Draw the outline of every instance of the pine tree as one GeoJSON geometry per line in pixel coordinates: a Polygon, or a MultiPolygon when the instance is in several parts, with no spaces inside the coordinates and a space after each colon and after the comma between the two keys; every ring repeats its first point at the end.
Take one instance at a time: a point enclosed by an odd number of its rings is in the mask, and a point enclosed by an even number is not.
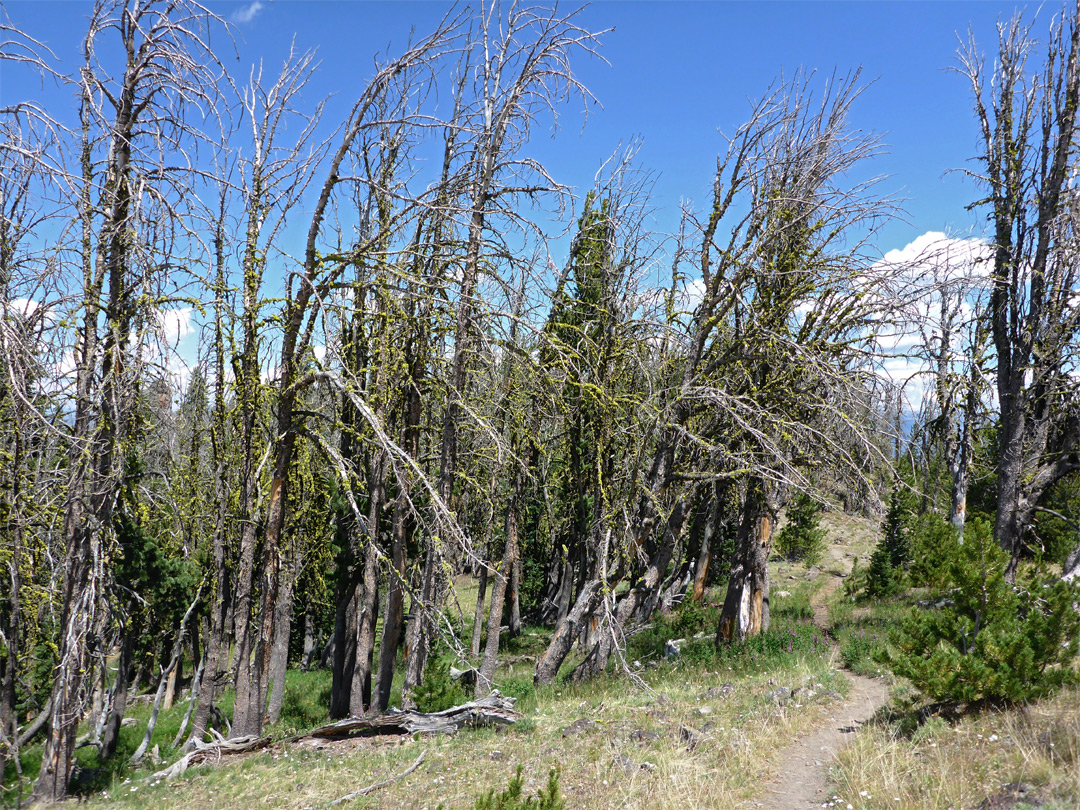
{"type": "Polygon", "coordinates": [[[972,521],[963,545],[955,545],[948,564],[948,602],[941,608],[928,610],[916,608],[892,635],[883,659],[897,675],[904,676],[932,700],[951,702],[1015,703],[1037,699],[1079,679],[1073,663],[1080,648],[1080,616],[1073,606],[1078,598],[1077,587],[1059,579],[1040,576],[1038,571],[1013,588],[1005,579],[1010,556],[994,542],[988,522],[981,520],[972,521]]]}

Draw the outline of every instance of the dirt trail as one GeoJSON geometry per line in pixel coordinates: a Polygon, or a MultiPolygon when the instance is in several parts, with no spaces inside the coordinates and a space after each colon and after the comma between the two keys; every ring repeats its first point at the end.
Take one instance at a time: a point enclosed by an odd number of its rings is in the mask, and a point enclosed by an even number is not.
{"type": "MultiPolygon", "coordinates": [[[[805,810],[809,807],[820,807],[827,799],[827,773],[830,762],[853,735],[888,699],[888,686],[882,681],[843,671],[851,686],[848,696],[842,704],[836,705],[818,728],[797,740],[781,753],[776,766],[776,775],[769,781],[763,794],[751,804],[756,807],[767,807],[773,810],[805,810]]],[[[829,581],[811,599],[815,625],[827,628],[827,600],[840,586],[843,578],[832,573],[829,581]]],[[[842,571],[848,571],[850,565],[836,547],[832,546],[829,553],[842,571]]]]}

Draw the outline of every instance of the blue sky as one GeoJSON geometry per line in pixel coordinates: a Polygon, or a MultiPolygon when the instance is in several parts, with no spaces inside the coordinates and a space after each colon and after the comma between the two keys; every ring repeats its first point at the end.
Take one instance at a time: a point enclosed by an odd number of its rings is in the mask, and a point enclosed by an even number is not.
{"type": "MultiPolygon", "coordinates": [[[[699,209],[708,204],[716,158],[725,145],[719,132],[732,133],[749,115],[751,99],[761,97],[777,79],[801,69],[815,71],[820,80],[861,69],[866,90],[853,109],[852,126],[881,134],[883,153],[865,165],[859,180],[882,175],[881,191],[903,200],[903,216],[881,228],[875,247],[882,255],[927,242],[927,232],[977,236],[985,230],[983,215],[964,210],[980,193],[961,173],[978,146],[966,80],[952,70],[959,41],[971,28],[984,52],[994,55],[997,22],[1009,19],[1018,5],[989,2],[597,2],[581,11],[580,23],[591,30],[614,29],[602,37],[602,59],[585,57],[574,63],[575,72],[598,99],[584,124],[579,107],[565,109],[560,129],[552,138],[548,121],[537,127],[528,154],[544,163],[557,180],[584,192],[600,165],[621,143],[640,138],[639,165],[657,174],[653,204],[657,231],[671,233],[677,229],[679,203],[690,200],[699,209]]],[[[216,48],[238,82],[245,80],[253,63],[263,60],[268,73],[275,73],[294,40],[299,50],[316,49],[323,65],[306,92],[310,103],[332,95],[323,122],[336,127],[371,74],[376,53],[401,51],[413,27],[423,35],[450,9],[449,3],[304,0],[259,0],[244,2],[205,1],[211,10],[235,22],[236,48],[217,31],[216,48]]],[[[9,0],[3,4],[12,23],[51,47],[64,71],[75,71],[91,3],[85,0],[9,0]]],[[[0,67],[0,106],[28,96],[38,98],[56,117],[73,123],[74,101],[71,90],[27,80],[27,73],[0,67]]],[[[1037,32],[1046,31],[1055,7],[1029,6],[1028,17],[1038,15],[1037,32]]],[[[193,345],[197,330],[189,330],[185,339],[193,345]]],[[[901,378],[910,367],[897,360],[901,378]]],[[[180,353],[194,356],[190,345],[180,353]]]]}
{"type": "MultiPolygon", "coordinates": [[[[963,209],[979,192],[955,170],[964,167],[977,146],[965,79],[953,72],[958,36],[972,27],[985,51],[994,52],[995,22],[1012,14],[1015,4],[980,2],[597,2],[583,11],[582,22],[594,29],[615,28],[602,39],[605,59],[580,59],[575,70],[599,101],[582,130],[581,119],[569,109],[557,138],[536,137],[533,151],[548,164],[559,181],[586,189],[601,161],[623,141],[641,138],[640,164],[658,173],[655,201],[662,229],[673,228],[674,212],[681,199],[706,203],[716,156],[724,144],[717,131],[732,132],[748,116],[749,99],[761,96],[773,81],[800,68],[818,71],[819,77],[861,69],[868,87],[854,110],[853,124],[881,134],[886,152],[865,167],[867,174],[887,176],[881,188],[904,199],[905,217],[882,230],[880,251],[901,247],[928,230],[963,234],[982,229],[981,218],[963,209]]],[[[336,93],[326,120],[335,121],[334,108],[343,110],[370,71],[375,52],[402,47],[412,26],[424,33],[449,7],[449,3],[274,0],[242,3],[209,1],[209,8],[235,20],[240,39],[237,57],[226,59],[243,78],[250,64],[262,58],[269,69],[283,59],[294,36],[299,49],[316,49],[323,66],[309,92],[312,99],[336,93]]],[[[65,67],[74,69],[90,3],[83,0],[10,0],[4,4],[12,23],[50,45],[65,67]]],[[[0,104],[41,90],[9,69],[0,79],[0,104]]],[[[46,88],[45,98],[58,116],[70,116],[73,107],[66,92],[46,88]]],[[[1038,13],[1048,23],[1051,8],[1038,13]]]]}

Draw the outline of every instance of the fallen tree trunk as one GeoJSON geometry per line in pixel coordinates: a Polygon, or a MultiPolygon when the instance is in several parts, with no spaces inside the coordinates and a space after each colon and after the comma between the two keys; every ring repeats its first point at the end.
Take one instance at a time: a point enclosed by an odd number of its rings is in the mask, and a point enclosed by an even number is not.
{"type": "Polygon", "coordinates": [[[260,749],[271,743],[271,738],[250,735],[233,739],[220,739],[212,743],[205,743],[198,739],[194,741],[195,749],[182,757],[166,769],[156,772],[145,781],[162,779],[170,780],[183,774],[189,767],[212,760],[219,761],[223,755],[242,753],[260,749]]]}
{"type": "Polygon", "coordinates": [[[334,738],[350,736],[367,736],[383,734],[452,733],[466,726],[512,725],[522,716],[513,710],[515,699],[501,696],[495,691],[487,697],[435,713],[425,713],[409,710],[391,710],[387,713],[373,718],[350,718],[327,725],[293,738],[293,742],[309,738],[334,738]]]}
{"type": "MultiPolygon", "coordinates": [[[[513,709],[516,699],[502,696],[496,691],[482,699],[434,713],[394,710],[374,718],[348,718],[287,739],[291,743],[316,738],[330,739],[360,736],[425,733],[453,733],[466,726],[512,725],[522,716],[513,709]]],[[[196,748],[169,767],[150,776],[147,781],[159,779],[170,780],[183,774],[189,767],[212,761],[216,762],[226,755],[250,752],[264,748],[274,742],[270,737],[250,735],[227,740],[218,735],[218,739],[210,744],[195,740],[196,748]]]]}

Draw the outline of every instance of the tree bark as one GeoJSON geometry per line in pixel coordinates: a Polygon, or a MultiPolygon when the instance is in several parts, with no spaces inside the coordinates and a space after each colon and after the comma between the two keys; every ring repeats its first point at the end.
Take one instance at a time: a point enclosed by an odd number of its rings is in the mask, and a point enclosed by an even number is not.
{"type": "Polygon", "coordinates": [[[277,722],[282,711],[285,689],[285,681],[288,663],[289,642],[294,592],[303,562],[303,552],[298,546],[298,540],[294,540],[285,569],[285,573],[274,609],[274,624],[272,649],[269,670],[270,687],[267,714],[268,721],[272,724],[277,722]]]}
{"type": "Polygon", "coordinates": [[[388,576],[387,606],[380,649],[378,678],[376,692],[376,707],[378,712],[385,712],[389,706],[395,661],[397,656],[404,620],[405,573],[407,540],[410,533],[410,521],[409,508],[403,492],[395,501],[392,531],[391,571],[388,576]]]}
{"type": "Polygon", "coordinates": [[[603,583],[599,580],[591,580],[581,591],[573,607],[558,625],[550,643],[544,653],[538,661],[534,672],[533,683],[540,684],[552,682],[586,621],[592,616],[600,601],[603,583]]]}
{"type": "Polygon", "coordinates": [[[524,474],[519,465],[516,469],[509,502],[507,508],[505,529],[506,539],[503,561],[499,571],[495,575],[495,581],[492,591],[488,616],[487,635],[483,659],[478,672],[475,693],[477,699],[485,696],[491,692],[494,674],[497,664],[504,602],[518,554],[518,513],[524,474]]]}
{"type": "Polygon", "coordinates": [[[716,636],[716,644],[742,640],[757,635],[768,629],[770,617],[769,602],[768,559],[772,544],[772,518],[762,482],[752,482],[748,487],[728,588],[716,636]]]}
{"type": "Polygon", "coordinates": [[[117,665],[116,679],[113,685],[109,710],[99,751],[99,758],[103,760],[110,759],[115,753],[117,746],[122,721],[126,712],[133,654],[137,635],[128,627],[122,629],[122,636],[117,665]]]}
{"type": "Polygon", "coordinates": [[[479,657],[482,637],[485,599],[488,583],[489,562],[488,558],[489,554],[484,553],[481,558],[478,586],[477,600],[474,611],[474,617],[471,644],[471,654],[474,659],[479,657]]]}

